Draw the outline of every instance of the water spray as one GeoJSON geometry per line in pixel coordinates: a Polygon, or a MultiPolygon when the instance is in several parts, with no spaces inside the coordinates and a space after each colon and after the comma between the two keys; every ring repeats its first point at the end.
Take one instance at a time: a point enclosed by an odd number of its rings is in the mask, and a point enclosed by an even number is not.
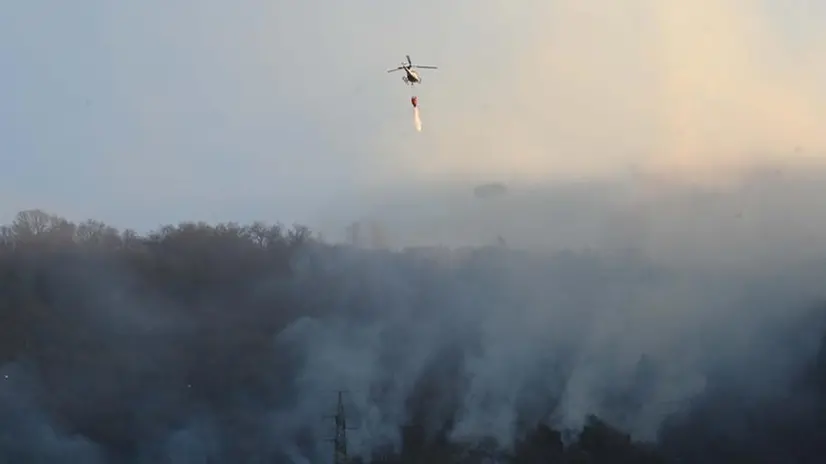
{"type": "Polygon", "coordinates": [[[411,103],[413,107],[414,124],[417,131],[420,132],[422,131],[422,122],[420,116],[418,105],[418,98],[414,95],[411,99],[411,103]]]}

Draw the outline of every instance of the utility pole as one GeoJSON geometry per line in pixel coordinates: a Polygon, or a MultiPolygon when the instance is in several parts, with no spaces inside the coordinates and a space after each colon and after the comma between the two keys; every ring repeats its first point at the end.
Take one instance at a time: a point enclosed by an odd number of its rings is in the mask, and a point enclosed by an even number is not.
{"type": "Polygon", "coordinates": [[[337,411],[335,417],[335,424],[336,426],[334,442],[334,464],[347,464],[348,460],[347,450],[346,423],[346,418],[342,399],[342,392],[339,390],[338,395],[337,411]]]}
{"type": "Polygon", "coordinates": [[[338,400],[336,410],[336,415],[327,417],[335,420],[335,437],[329,440],[334,443],[334,449],[333,464],[349,464],[349,458],[347,448],[347,438],[346,433],[348,429],[346,422],[346,416],[343,401],[343,391],[338,391],[338,400]]]}

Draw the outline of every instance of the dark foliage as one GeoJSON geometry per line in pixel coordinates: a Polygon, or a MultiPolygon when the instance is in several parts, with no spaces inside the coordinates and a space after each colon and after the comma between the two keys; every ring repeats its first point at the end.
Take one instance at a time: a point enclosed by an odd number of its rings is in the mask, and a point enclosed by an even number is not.
{"type": "MultiPolygon", "coordinates": [[[[0,362],[0,462],[233,462],[290,462],[296,451],[316,447],[313,435],[273,438],[279,428],[266,421],[270,412],[285,409],[297,395],[294,377],[302,364],[301,354],[273,340],[300,317],[340,317],[366,323],[380,310],[368,285],[361,287],[336,273],[370,272],[370,265],[325,269],[325,257],[351,252],[361,260],[378,259],[409,270],[411,292],[399,304],[422,308],[419,317],[427,317],[428,308],[439,307],[445,269],[402,253],[349,250],[321,243],[302,227],[183,224],[142,236],[91,221],[77,225],[39,211],[26,211],[0,232],[0,362]],[[282,449],[285,440],[295,444],[294,450],[282,449]]],[[[667,421],[656,444],[641,444],[594,416],[571,438],[545,424],[523,428],[522,436],[511,446],[491,440],[466,443],[450,439],[462,387],[462,348],[447,346],[439,360],[423,373],[407,402],[408,419],[401,429],[401,449],[373,449],[375,463],[658,463],[821,462],[826,454],[826,354],[804,368],[792,382],[794,394],[749,401],[733,390],[704,395],[688,412],[667,421]]],[[[492,277],[469,266],[464,272],[479,272],[467,278],[484,280],[492,277]]],[[[464,259],[485,261],[484,249],[464,259]]],[[[583,262],[564,255],[573,267],[583,262]]]]}

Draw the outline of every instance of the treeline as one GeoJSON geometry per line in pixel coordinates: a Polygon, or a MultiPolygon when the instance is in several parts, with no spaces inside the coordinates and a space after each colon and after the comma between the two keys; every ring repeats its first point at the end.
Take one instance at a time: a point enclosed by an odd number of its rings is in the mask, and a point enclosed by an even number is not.
{"type": "MultiPolygon", "coordinates": [[[[382,259],[382,265],[409,268],[411,306],[421,305],[422,313],[447,304],[439,266],[425,264],[404,254],[355,250],[319,242],[306,227],[188,223],[163,228],[143,236],[93,221],[78,224],[37,210],[21,212],[13,223],[0,229],[0,416],[0,462],[116,462],[120,463],[261,462],[324,462],[332,457],[332,447],[312,430],[324,417],[308,417],[289,427],[274,411],[290,410],[302,393],[297,382],[307,361],[300,351],[274,341],[299,318],[337,318],[364,325],[387,310],[376,289],[350,276],[366,271],[360,260],[382,259]]],[[[776,398],[731,411],[726,392],[700,400],[688,414],[665,425],[656,444],[639,443],[594,415],[573,438],[546,425],[523,429],[522,437],[511,447],[492,441],[457,443],[449,440],[459,406],[431,399],[459,389],[443,380],[460,376],[461,367],[418,381],[409,396],[405,423],[399,425],[400,446],[384,451],[380,446],[373,450],[372,463],[453,463],[512,462],[517,463],[822,462],[826,440],[826,361],[813,361],[796,378],[797,401],[788,406],[776,398]],[[719,423],[723,416],[737,425],[719,423]]],[[[329,394],[342,385],[327,385],[329,394]]]]}

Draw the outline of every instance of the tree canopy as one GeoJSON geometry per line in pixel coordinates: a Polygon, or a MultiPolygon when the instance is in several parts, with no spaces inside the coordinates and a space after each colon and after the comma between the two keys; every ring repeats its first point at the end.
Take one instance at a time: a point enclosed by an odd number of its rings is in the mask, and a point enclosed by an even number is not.
{"type": "MultiPolygon", "coordinates": [[[[302,226],[183,223],[142,235],[91,220],[77,223],[37,210],[20,212],[13,223],[0,228],[0,440],[0,460],[7,462],[170,462],[328,462],[332,457],[332,424],[316,411],[333,412],[335,390],[354,388],[353,394],[363,399],[351,414],[360,431],[352,431],[354,462],[427,463],[658,463],[821,462],[826,451],[826,354],[803,360],[789,374],[781,393],[746,398],[729,382],[709,387],[687,407],[667,417],[652,440],[640,441],[608,418],[589,413],[579,430],[566,430],[553,421],[554,405],[561,401],[548,386],[548,398],[535,399],[520,411],[535,412],[537,417],[514,417],[514,442],[457,433],[460,417],[471,404],[482,409],[488,400],[469,400],[467,365],[485,343],[479,327],[468,327],[475,317],[446,319],[440,313],[460,306],[471,315],[482,302],[504,297],[492,290],[502,275],[504,248],[482,249],[446,260],[419,253],[359,249],[323,243],[302,226]],[[421,344],[435,344],[439,344],[417,360],[416,378],[405,383],[395,367],[421,344]],[[444,321],[421,330],[435,338],[408,339],[406,329],[430,319],[444,321]],[[355,355],[371,357],[386,373],[360,371],[355,355]],[[337,374],[316,381],[326,363],[342,366],[337,374]],[[360,380],[369,375],[377,379],[356,392],[360,380]],[[365,411],[367,405],[401,404],[397,410],[380,406],[365,411]],[[326,320],[335,330],[311,325],[326,320]],[[340,337],[333,342],[316,334],[340,337]],[[374,424],[397,425],[396,431],[374,424]]],[[[576,290],[578,274],[593,271],[604,281],[617,264],[597,264],[591,256],[566,254],[547,258],[566,273],[552,274],[558,287],[527,288],[515,282],[507,304],[526,304],[526,293],[567,289],[561,297],[583,308],[595,301],[593,292],[576,290]]],[[[645,389],[646,359],[637,364],[638,379],[629,391],[618,385],[600,411],[638,411],[654,399],[645,389]]],[[[805,325],[820,331],[822,307],[815,304],[805,325]]],[[[547,265],[525,256],[519,258],[533,273],[547,265]]],[[[547,379],[555,363],[537,365],[536,378],[547,379]]],[[[562,362],[559,372],[573,372],[562,362]]],[[[536,294],[538,302],[552,297],[536,294]]]]}

